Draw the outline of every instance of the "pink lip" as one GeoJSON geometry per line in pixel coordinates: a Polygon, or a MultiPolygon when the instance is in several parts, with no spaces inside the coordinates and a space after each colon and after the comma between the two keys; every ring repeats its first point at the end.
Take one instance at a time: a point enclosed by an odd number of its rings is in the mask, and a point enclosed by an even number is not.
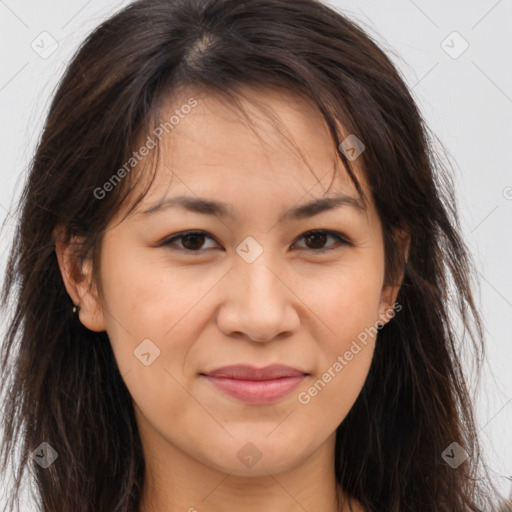
{"type": "Polygon", "coordinates": [[[228,395],[246,403],[257,404],[265,404],[274,402],[289,394],[306,377],[307,373],[291,367],[282,365],[272,365],[262,368],[258,368],[247,365],[237,365],[220,368],[202,375],[208,379],[215,386],[228,395]]]}

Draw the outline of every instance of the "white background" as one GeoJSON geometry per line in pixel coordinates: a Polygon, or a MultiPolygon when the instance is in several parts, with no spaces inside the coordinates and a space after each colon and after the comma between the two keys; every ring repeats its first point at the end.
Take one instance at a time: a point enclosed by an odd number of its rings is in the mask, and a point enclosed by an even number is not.
{"type": "MultiPolygon", "coordinates": [[[[512,339],[508,322],[512,313],[512,0],[461,0],[446,2],[439,0],[368,0],[364,1],[331,0],[330,4],[360,23],[381,45],[400,70],[418,102],[428,124],[447,148],[455,165],[457,191],[463,230],[478,269],[481,286],[478,299],[485,322],[487,337],[487,359],[477,405],[477,417],[481,437],[495,482],[507,497],[511,491],[512,463],[512,339]],[[464,39],[469,46],[465,52],[454,58],[464,47],[464,39]],[[462,37],[451,35],[455,30],[462,37]]],[[[52,94],[72,54],[88,33],[113,12],[128,3],[93,0],[43,0],[0,0],[0,178],[0,215],[7,218],[7,226],[2,233],[1,244],[3,263],[13,220],[7,214],[21,190],[27,167],[37,142],[52,94]],[[48,58],[43,58],[30,47],[50,39],[41,32],[48,32],[58,43],[58,47],[48,58]]]]}

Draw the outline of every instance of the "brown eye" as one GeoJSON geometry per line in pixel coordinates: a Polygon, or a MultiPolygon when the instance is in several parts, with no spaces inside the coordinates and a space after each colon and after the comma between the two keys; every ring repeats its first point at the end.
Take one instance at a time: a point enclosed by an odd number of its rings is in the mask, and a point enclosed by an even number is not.
{"type": "Polygon", "coordinates": [[[184,247],[189,250],[199,250],[204,243],[205,235],[203,234],[192,233],[187,235],[182,236],[183,244],[184,247]]]}
{"type": "Polygon", "coordinates": [[[329,235],[325,233],[313,233],[309,234],[304,237],[307,242],[309,248],[316,249],[322,249],[326,242],[329,235]]]}
{"type": "Polygon", "coordinates": [[[176,241],[181,241],[181,246],[176,247],[177,250],[192,252],[198,252],[202,250],[206,239],[214,240],[213,238],[204,232],[200,231],[191,231],[174,236],[166,240],[161,244],[164,246],[169,246],[172,248],[176,248],[172,245],[176,245],[176,241]]]}
{"type": "Polygon", "coordinates": [[[318,230],[316,231],[311,231],[304,234],[301,238],[306,241],[306,245],[305,249],[309,249],[315,252],[322,252],[333,249],[342,245],[353,245],[345,239],[341,234],[336,232],[325,230],[318,230]],[[325,247],[325,245],[330,237],[334,239],[339,243],[325,247]]]}
{"type": "MultiPolygon", "coordinates": [[[[299,247],[300,250],[308,250],[319,253],[328,251],[344,245],[353,246],[341,233],[327,230],[317,230],[315,231],[310,231],[302,235],[299,239],[304,239],[306,243],[306,247],[299,247]],[[329,239],[334,239],[336,243],[325,246],[329,239]]],[[[215,242],[211,236],[202,231],[191,231],[176,235],[162,242],[161,245],[174,249],[191,253],[199,253],[204,250],[213,247],[204,247],[205,241],[209,239],[215,242]]]]}

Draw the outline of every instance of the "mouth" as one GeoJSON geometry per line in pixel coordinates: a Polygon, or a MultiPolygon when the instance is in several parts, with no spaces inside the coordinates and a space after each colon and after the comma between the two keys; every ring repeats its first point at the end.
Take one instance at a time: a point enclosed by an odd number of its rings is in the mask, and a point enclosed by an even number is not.
{"type": "Polygon", "coordinates": [[[283,398],[293,391],[309,374],[299,369],[283,365],[272,365],[262,368],[258,368],[248,365],[236,365],[219,368],[209,372],[199,374],[223,393],[242,402],[250,404],[264,404],[273,403],[283,398]]]}

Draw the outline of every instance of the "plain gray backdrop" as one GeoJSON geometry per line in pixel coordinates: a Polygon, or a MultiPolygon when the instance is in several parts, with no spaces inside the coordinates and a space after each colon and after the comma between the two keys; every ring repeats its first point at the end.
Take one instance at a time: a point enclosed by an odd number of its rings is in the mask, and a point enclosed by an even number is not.
{"type": "MultiPolygon", "coordinates": [[[[398,67],[412,91],[429,126],[449,151],[454,168],[459,208],[465,238],[472,252],[481,285],[477,297],[484,319],[487,338],[487,359],[477,397],[477,420],[484,449],[495,482],[505,496],[511,495],[512,459],[512,342],[508,321],[512,314],[512,0],[461,0],[446,2],[439,0],[369,0],[365,1],[331,0],[330,4],[360,24],[382,47],[398,67]]],[[[76,48],[98,24],[128,2],[85,0],[0,0],[0,170],[1,176],[0,215],[8,221],[1,237],[3,266],[14,220],[10,215],[14,197],[18,197],[56,85],[76,48]]]]}

